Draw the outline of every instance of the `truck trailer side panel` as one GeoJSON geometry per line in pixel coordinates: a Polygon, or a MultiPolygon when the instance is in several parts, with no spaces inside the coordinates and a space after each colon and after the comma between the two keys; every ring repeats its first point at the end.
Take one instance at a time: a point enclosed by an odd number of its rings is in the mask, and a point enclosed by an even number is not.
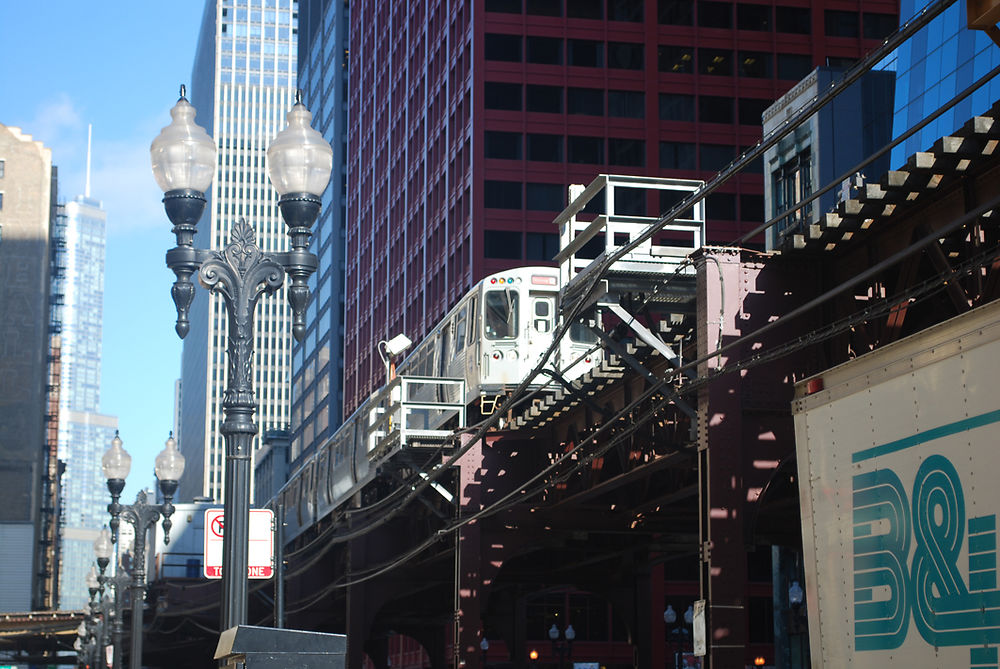
{"type": "Polygon", "coordinates": [[[997,516],[1000,504],[1000,306],[993,302],[799,383],[793,405],[795,424],[810,642],[814,667],[993,667],[1000,665],[1000,587],[997,576],[997,516]]]}

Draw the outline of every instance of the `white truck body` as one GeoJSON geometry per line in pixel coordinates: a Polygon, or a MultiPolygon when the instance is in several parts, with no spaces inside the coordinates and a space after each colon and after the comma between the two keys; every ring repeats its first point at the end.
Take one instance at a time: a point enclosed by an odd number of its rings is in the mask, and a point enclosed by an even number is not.
{"type": "Polygon", "coordinates": [[[1000,584],[997,577],[997,516],[1000,504],[1000,303],[991,303],[798,383],[793,405],[812,667],[997,668],[1000,643],[1000,584]]]}

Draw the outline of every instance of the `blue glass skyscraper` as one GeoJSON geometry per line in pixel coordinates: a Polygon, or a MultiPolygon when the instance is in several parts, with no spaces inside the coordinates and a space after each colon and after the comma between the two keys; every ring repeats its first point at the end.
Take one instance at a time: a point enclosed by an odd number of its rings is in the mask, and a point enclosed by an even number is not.
{"type": "Polygon", "coordinates": [[[332,146],[334,153],[333,172],[328,186],[322,197],[323,203],[319,219],[315,224],[311,250],[320,258],[319,270],[311,279],[313,293],[309,307],[307,337],[293,348],[292,439],[291,458],[309,451],[331,435],[342,421],[343,337],[344,293],[345,200],[346,175],[344,160],[347,114],[347,41],[348,3],[343,0],[305,0],[300,3],[299,80],[307,104],[314,113],[313,125],[332,146]]]}
{"type": "MultiPolygon", "coordinates": [[[[893,136],[898,136],[928,116],[960,92],[1000,63],[1000,50],[984,32],[967,29],[966,2],[955,2],[897,50],[895,68],[897,73],[893,125],[893,136]]],[[[970,118],[987,110],[1000,96],[1000,81],[994,79],[938,118],[895,149],[892,155],[892,165],[896,167],[914,152],[926,150],[937,139],[954,131],[970,118]]],[[[928,4],[928,0],[901,0],[900,18],[901,24],[914,16],[928,4]]]]}

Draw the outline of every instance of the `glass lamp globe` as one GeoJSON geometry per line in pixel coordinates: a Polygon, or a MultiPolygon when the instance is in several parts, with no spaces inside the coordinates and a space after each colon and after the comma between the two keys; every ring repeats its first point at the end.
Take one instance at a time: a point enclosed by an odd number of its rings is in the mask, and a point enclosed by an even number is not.
{"type": "Polygon", "coordinates": [[[87,633],[87,628],[85,622],[81,622],[76,630],[79,637],[86,637],[88,632],[87,633]]]}
{"type": "Polygon", "coordinates": [[[323,139],[322,135],[310,126],[312,115],[302,102],[297,102],[287,114],[287,127],[279,133],[271,143],[267,151],[267,164],[269,177],[279,196],[294,193],[307,193],[317,196],[321,196],[329,181],[333,162],[333,152],[331,146],[323,139]]]}
{"type": "Polygon", "coordinates": [[[804,591],[797,580],[793,581],[788,591],[789,603],[793,605],[801,605],[804,597],[804,591]]]}
{"type": "Polygon", "coordinates": [[[105,453],[102,458],[102,468],[105,478],[109,480],[119,479],[123,480],[127,477],[130,470],[131,462],[131,456],[127,453],[123,447],[123,443],[119,436],[117,429],[116,433],[111,443],[111,447],[105,453]]]}
{"type": "Polygon", "coordinates": [[[556,641],[559,637],[559,631],[555,623],[548,631],[548,635],[551,641],[556,641]]]}
{"type": "Polygon", "coordinates": [[[185,457],[177,450],[176,440],[171,436],[166,440],[164,449],[158,454],[155,460],[155,473],[158,480],[163,481],[178,481],[183,473],[185,464],[185,457]]]}
{"type": "Polygon", "coordinates": [[[83,648],[82,640],[78,637],[74,642],[73,647],[77,652],[81,652],[83,648]]]}
{"type": "Polygon", "coordinates": [[[685,623],[689,625],[693,623],[694,614],[693,605],[689,605],[684,614],[684,619],[685,623]]]}
{"type": "Polygon", "coordinates": [[[216,166],[216,145],[204,129],[194,122],[196,111],[184,96],[183,87],[181,97],[170,112],[172,120],[153,141],[150,148],[151,163],[155,181],[164,192],[181,189],[191,189],[203,193],[207,190],[213,179],[216,166]]]}
{"type": "Polygon", "coordinates": [[[576,634],[572,624],[569,624],[565,630],[565,636],[566,640],[572,642],[575,638],[576,634]]]}
{"type": "Polygon", "coordinates": [[[663,618],[665,623],[669,624],[673,624],[677,618],[677,613],[669,603],[663,614],[663,618]]]}
{"type": "Polygon", "coordinates": [[[85,583],[89,589],[98,589],[100,586],[96,569],[96,567],[92,565],[89,572],[85,578],[85,583]]]}
{"type": "Polygon", "coordinates": [[[113,552],[113,548],[110,531],[106,526],[101,530],[100,534],[93,544],[95,555],[98,559],[110,559],[113,552]]]}
{"type": "Polygon", "coordinates": [[[480,647],[483,652],[484,652],[488,651],[490,646],[487,638],[483,637],[480,643],[480,647]]]}

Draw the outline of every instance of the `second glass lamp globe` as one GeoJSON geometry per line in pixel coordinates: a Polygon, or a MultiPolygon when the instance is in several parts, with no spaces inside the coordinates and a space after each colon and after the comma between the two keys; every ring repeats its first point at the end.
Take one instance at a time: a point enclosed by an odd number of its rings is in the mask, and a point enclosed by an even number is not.
{"type": "Polygon", "coordinates": [[[179,480],[183,472],[185,464],[185,457],[177,450],[176,440],[171,436],[166,440],[164,449],[158,454],[155,460],[155,473],[158,480],[163,481],[175,481],[179,480]]]}
{"type": "Polygon", "coordinates": [[[113,553],[113,546],[109,529],[105,526],[101,531],[97,539],[94,541],[93,546],[95,554],[98,559],[110,559],[113,553]]]}
{"type": "Polygon", "coordinates": [[[207,190],[213,179],[216,167],[216,145],[204,129],[194,122],[196,110],[186,99],[182,90],[181,97],[170,112],[172,120],[151,143],[150,151],[153,174],[158,185],[165,193],[173,190],[190,189],[203,193],[207,190]]]}
{"type": "Polygon", "coordinates": [[[306,193],[321,196],[329,181],[333,162],[333,152],[331,146],[323,139],[322,135],[310,126],[312,115],[302,102],[297,102],[287,114],[287,127],[279,133],[271,143],[267,151],[267,167],[269,177],[279,196],[298,193],[306,193]]]}
{"type": "Polygon", "coordinates": [[[127,453],[123,447],[123,443],[116,430],[115,436],[112,441],[111,446],[105,453],[102,458],[102,468],[105,478],[109,480],[123,480],[127,477],[130,470],[131,462],[131,456],[127,453]]]}

